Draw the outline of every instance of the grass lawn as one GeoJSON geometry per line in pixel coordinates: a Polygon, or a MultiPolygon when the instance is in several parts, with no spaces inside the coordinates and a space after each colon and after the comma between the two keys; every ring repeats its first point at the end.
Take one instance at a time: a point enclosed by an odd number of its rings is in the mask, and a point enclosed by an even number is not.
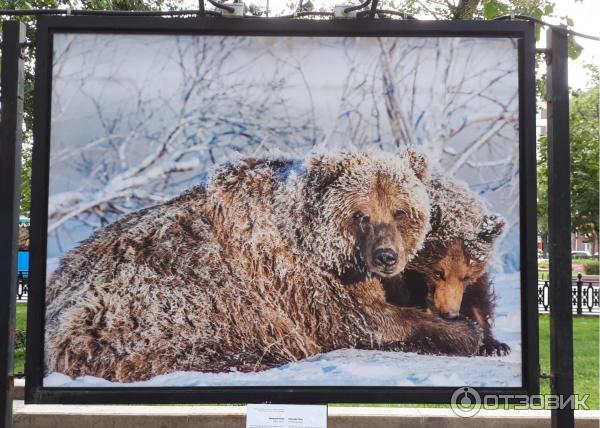
{"type": "MultiPolygon", "coordinates": [[[[574,330],[574,358],[575,380],[575,393],[580,394],[590,394],[587,403],[590,409],[600,409],[599,396],[599,327],[599,316],[574,316],[573,320],[574,330]]],[[[24,334],[26,326],[26,320],[27,304],[18,302],[16,324],[17,328],[15,362],[15,372],[23,372],[25,355],[24,334]]],[[[547,374],[550,370],[549,347],[549,315],[539,315],[540,344],[540,369],[547,374]]],[[[541,394],[549,394],[549,381],[543,379],[540,384],[541,388],[541,394]]],[[[447,405],[410,405],[410,407],[447,407],[447,405]]],[[[409,407],[409,405],[400,404],[392,406],[409,407]]]]}
{"type": "MultiPolygon", "coordinates": [[[[575,390],[575,394],[590,394],[587,403],[590,409],[600,409],[599,398],[599,320],[599,316],[573,316],[575,390]]],[[[549,315],[540,315],[539,319],[540,351],[540,371],[550,373],[549,336],[549,315]]],[[[542,379],[540,384],[541,394],[549,394],[550,388],[548,379],[542,379]]]]}
{"type": "Polygon", "coordinates": [[[16,326],[15,349],[14,369],[16,373],[24,372],[25,350],[25,333],[26,329],[27,307],[27,303],[17,303],[16,314],[16,326]]]}

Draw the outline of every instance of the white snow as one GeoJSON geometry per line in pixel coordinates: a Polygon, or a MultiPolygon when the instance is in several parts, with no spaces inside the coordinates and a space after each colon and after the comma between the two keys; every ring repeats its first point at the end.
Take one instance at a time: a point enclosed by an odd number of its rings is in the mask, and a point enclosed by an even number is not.
{"type": "Polygon", "coordinates": [[[234,372],[222,373],[176,372],[155,377],[147,381],[130,383],[114,383],[103,379],[87,376],[74,379],[59,373],[49,374],[44,380],[44,387],[112,387],[225,386],[435,386],[516,387],[521,386],[521,338],[519,273],[495,275],[494,280],[498,300],[495,329],[497,339],[509,344],[512,350],[510,355],[503,357],[460,357],[430,356],[405,353],[349,349],[339,350],[315,356],[308,359],[261,372],[249,373],[234,372]]]}

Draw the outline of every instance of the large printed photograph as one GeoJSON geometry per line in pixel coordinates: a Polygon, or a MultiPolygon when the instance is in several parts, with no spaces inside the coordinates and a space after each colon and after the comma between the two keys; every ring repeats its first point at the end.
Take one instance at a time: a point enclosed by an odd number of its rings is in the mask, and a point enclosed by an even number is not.
{"type": "Polygon", "coordinates": [[[341,386],[522,387],[519,125],[519,52],[517,39],[496,37],[307,37],[54,33],[53,40],[43,386],[48,387],[341,386]]]}

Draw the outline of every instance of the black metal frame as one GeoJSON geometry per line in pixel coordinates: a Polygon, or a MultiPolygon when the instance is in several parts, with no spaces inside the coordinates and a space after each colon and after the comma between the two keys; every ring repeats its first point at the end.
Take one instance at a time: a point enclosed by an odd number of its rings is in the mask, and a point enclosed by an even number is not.
{"type": "MultiPolygon", "coordinates": [[[[569,128],[568,51],[568,35],[564,28],[552,27],[547,30],[547,43],[549,55],[547,57],[548,145],[548,213],[550,261],[549,277],[550,283],[549,292],[550,314],[550,356],[551,370],[550,385],[552,394],[567,397],[574,393],[573,338],[571,302],[572,298],[571,287],[559,286],[570,282],[572,274],[571,269],[572,260],[571,251],[571,221],[570,202],[570,151],[569,128]]],[[[552,428],[574,428],[574,410],[570,408],[552,410],[551,417],[552,428]]]]}
{"type": "Polygon", "coordinates": [[[0,423],[2,427],[12,427],[12,410],[14,373],[13,366],[14,353],[17,269],[19,205],[20,197],[21,148],[24,82],[24,61],[21,55],[25,36],[25,26],[18,22],[4,22],[2,26],[2,43],[0,137],[0,201],[0,376],[0,392],[1,396],[0,423]]]}
{"type": "Polygon", "coordinates": [[[461,37],[510,37],[519,41],[520,161],[520,186],[522,337],[522,387],[506,388],[480,388],[480,392],[486,394],[538,394],[537,269],[536,245],[535,124],[535,46],[533,25],[524,22],[462,21],[455,22],[362,20],[350,21],[246,20],[204,19],[200,18],[180,19],[113,17],[41,17],[38,21],[36,41],[37,53],[36,64],[35,113],[31,224],[31,265],[26,366],[26,403],[206,403],[265,402],[288,403],[374,402],[448,403],[455,389],[451,387],[245,387],[174,387],[60,388],[43,387],[44,292],[45,288],[49,154],[52,35],[59,32],[78,33],[120,33],[222,35],[320,36],[461,37]]]}

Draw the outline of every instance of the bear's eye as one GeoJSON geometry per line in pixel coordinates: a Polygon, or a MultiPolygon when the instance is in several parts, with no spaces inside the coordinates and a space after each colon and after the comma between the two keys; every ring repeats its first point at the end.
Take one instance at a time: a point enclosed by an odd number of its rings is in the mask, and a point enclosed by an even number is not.
{"type": "Polygon", "coordinates": [[[435,271],[433,275],[434,277],[435,278],[439,280],[444,279],[444,275],[442,271],[435,271]]]}
{"type": "Polygon", "coordinates": [[[394,213],[394,218],[397,219],[401,219],[405,217],[406,217],[407,213],[405,210],[401,209],[397,209],[394,213]]]}

